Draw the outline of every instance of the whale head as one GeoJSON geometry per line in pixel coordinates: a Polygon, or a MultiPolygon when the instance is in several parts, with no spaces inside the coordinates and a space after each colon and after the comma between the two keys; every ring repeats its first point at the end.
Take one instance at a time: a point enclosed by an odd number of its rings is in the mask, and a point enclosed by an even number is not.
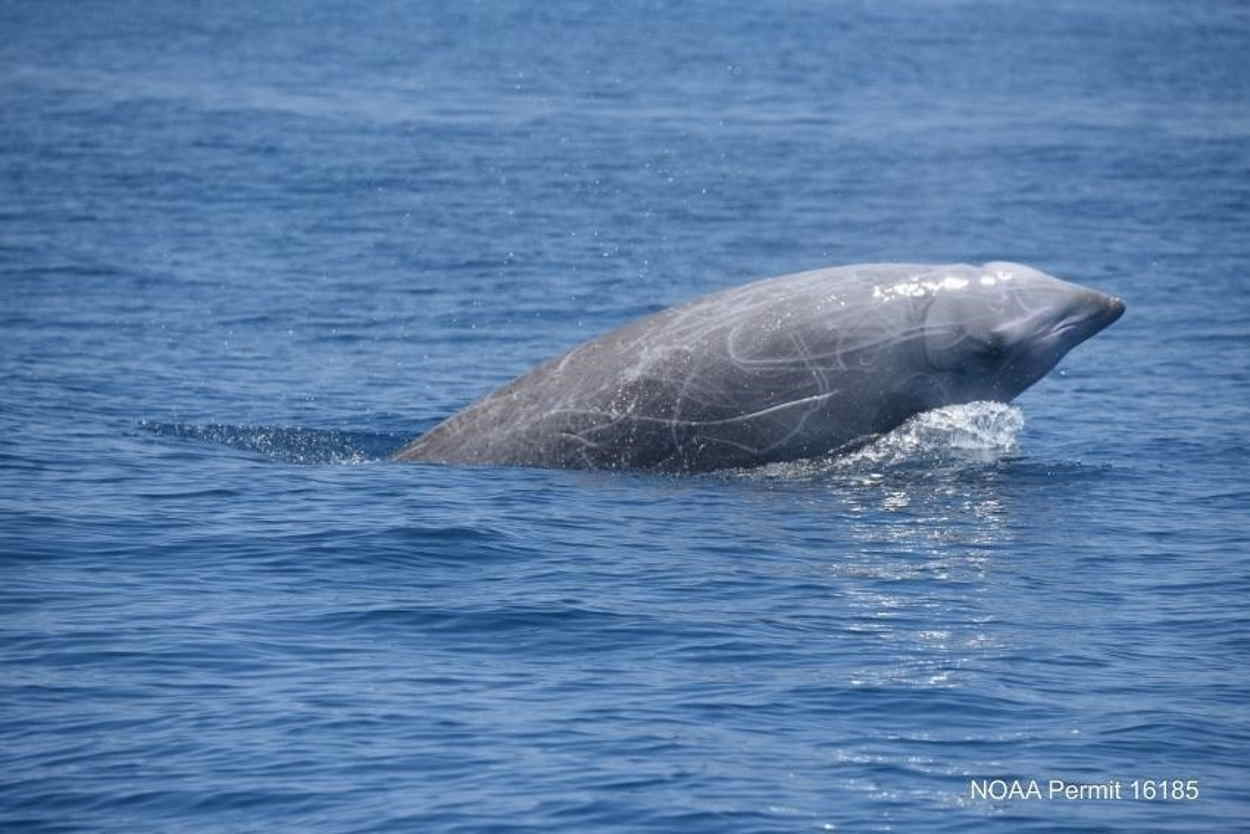
{"type": "Polygon", "coordinates": [[[1037,270],[1015,263],[993,262],[980,267],[963,266],[923,277],[928,289],[916,310],[921,319],[922,364],[928,367],[925,390],[908,392],[932,406],[984,400],[1008,402],[1047,374],[1071,349],[1116,321],[1126,308],[1120,299],[1049,276],[1037,270]]]}

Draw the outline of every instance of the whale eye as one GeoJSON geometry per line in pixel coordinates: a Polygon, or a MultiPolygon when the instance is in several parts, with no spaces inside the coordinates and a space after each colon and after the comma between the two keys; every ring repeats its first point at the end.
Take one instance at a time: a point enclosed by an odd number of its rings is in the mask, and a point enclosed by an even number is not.
{"type": "Polygon", "coordinates": [[[977,345],[977,353],[984,358],[992,360],[1003,358],[1008,353],[1006,339],[1001,333],[992,332],[984,338],[980,338],[976,339],[977,345]]]}

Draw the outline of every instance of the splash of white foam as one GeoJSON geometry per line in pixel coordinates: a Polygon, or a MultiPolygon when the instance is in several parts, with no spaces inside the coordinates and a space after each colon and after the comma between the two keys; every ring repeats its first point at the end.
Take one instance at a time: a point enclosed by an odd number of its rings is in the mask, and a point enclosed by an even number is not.
{"type": "Polygon", "coordinates": [[[1017,437],[1024,424],[1023,412],[1016,406],[992,402],[975,402],[948,406],[916,415],[894,430],[873,440],[862,448],[848,454],[764,466],[741,474],[785,478],[805,478],[831,474],[878,473],[891,468],[936,465],[940,468],[953,463],[990,463],[1013,453],[1017,446],[1017,437]]]}
{"type": "Polygon", "coordinates": [[[1015,451],[1018,435],[1024,424],[1023,412],[1016,406],[993,402],[975,402],[948,406],[922,413],[910,419],[901,426],[865,447],[841,459],[849,463],[854,461],[891,463],[918,458],[970,458],[978,460],[993,460],[1015,451]]]}

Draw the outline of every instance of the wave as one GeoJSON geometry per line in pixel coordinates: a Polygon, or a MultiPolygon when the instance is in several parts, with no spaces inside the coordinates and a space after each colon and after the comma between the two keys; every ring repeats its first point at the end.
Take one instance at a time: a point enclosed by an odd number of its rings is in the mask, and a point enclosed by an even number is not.
{"type": "Polygon", "coordinates": [[[200,425],[143,421],[138,425],[141,429],[166,438],[218,444],[231,448],[258,453],[277,462],[304,464],[359,464],[384,460],[410,439],[410,435],[272,426],[245,426],[225,424],[210,424],[200,425]]]}

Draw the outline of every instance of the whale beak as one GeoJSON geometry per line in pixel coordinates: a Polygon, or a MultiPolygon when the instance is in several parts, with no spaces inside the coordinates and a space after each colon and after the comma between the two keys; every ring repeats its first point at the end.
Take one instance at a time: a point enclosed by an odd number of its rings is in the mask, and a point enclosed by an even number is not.
{"type": "Polygon", "coordinates": [[[1126,306],[1121,298],[1113,296],[1104,296],[1103,301],[1105,311],[1106,320],[1102,327],[1108,326],[1119,319],[1125,311],[1126,306]]]}
{"type": "Polygon", "coordinates": [[[1005,331],[1007,343],[1016,345],[994,379],[994,386],[1011,391],[1007,399],[1024,390],[1050,371],[1072,348],[1095,335],[1118,320],[1127,308],[1122,299],[1093,290],[1081,288],[1078,292],[1068,295],[1060,305],[1039,311],[1031,317],[1010,323],[1010,331],[1005,331]]]}
{"type": "Polygon", "coordinates": [[[1093,290],[1086,290],[1064,312],[1054,333],[1068,333],[1070,339],[1064,351],[1095,335],[1118,320],[1125,313],[1126,306],[1122,299],[1093,290]]]}

